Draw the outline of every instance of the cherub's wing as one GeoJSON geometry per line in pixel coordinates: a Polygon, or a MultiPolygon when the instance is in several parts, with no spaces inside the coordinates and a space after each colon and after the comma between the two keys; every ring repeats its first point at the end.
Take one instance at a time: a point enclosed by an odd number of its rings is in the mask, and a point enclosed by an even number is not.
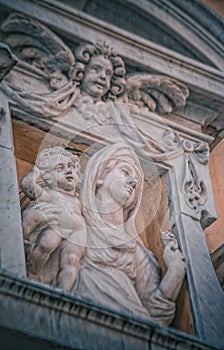
{"type": "Polygon", "coordinates": [[[134,73],[126,76],[126,84],[123,92],[121,96],[120,95],[122,101],[125,102],[133,103],[142,108],[157,112],[160,114],[169,113],[175,108],[180,108],[184,106],[187,98],[189,94],[188,88],[182,83],[176,80],[166,76],[159,75],[155,75],[140,73],[134,73]]]}
{"type": "Polygon", "coordinates": [[[7,43],[19,60],[15,70],[12,71],[13,77],[9,74],[7,82],[4,83],[4,91],[9,96],[11,104],[11,109],[19,115],[31,117],[32,116],[57,118],[70,109],[77,99],[79,91],[73,83],[71,76],[72,67],[75,63],[75,59],[72,52],[56,34],[40,23],[21,14],[11,14],[1,26],[3,36],[3,40],[7,43]],[[21,69],[23,74],[27,75],[27,79],[21,79],[21,69]]]}
{"type": "Polygon", "coordinates": [[[4,42],[7,43],[19,60],[19,64],[26,68],[27,68],[37,75],[40,75],[49,81],[50,86],[54,89],[60,88],[67,83],[70,77],[71,69],[75,62],[74,56],[70,49],[67,47],[59,37],[46,27],[40,23],[21,14],[16,13],[9,16],[1,27],[4,42]],[[54,82],[57,80],[61,80],[61,84],[54,82]]]}

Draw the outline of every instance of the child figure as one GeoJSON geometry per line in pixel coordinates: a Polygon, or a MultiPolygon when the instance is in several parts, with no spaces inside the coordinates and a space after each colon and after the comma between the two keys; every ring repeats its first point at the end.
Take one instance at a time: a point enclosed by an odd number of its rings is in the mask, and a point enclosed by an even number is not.
{"type": "Polygon", "coordinates": [[[42,150],[38,155],[36,163],[31,172],[24,176],[21,181],[21,187],[23,191],[31,200],[31,202],[22,213],[23,229],[26,252],[28,276],[37,280],[42,281],[41,274],[47,264],[50,264],[50,275],[55,269],[56,264],[57,272],[55,276],[56,281],[51,280],[51,284],[67,291],[71,291],[77,275],[80,260],[84,254],[87,240],[87,234],[85,222],[81,212],[81,205],[75,193],[76,188],[80,181],[80,166],[78,157],[58,146],[51,148],[42,150]],[[42,187],[40,183],[41,179],[43,183],[42,187]]]}

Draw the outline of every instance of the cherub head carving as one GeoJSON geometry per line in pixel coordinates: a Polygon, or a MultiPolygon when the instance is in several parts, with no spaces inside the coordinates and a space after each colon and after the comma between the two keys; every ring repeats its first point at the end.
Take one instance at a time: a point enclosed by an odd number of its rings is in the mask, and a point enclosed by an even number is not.
{"type": "Polygon", "coordinates": [[[41,172],[41,176],[44,181],[48,187],[67,192],[74,192],[76,187],[80,181],[80,167],[79,160],[77,156],[68,151],[63,149],[62,147],[57,146],[52,148],[44,149],[38,154],[36,162],[36,166],[41,172]]]}
{"type": "Polygon", "coordinates": [[[126,75],[124,60],[104,41],[98,41],[94,43],[82,43],[76,48],[75,53],[53,32],[42,24],[21,14],[11,14],[1,27],[5,36],[5,42],[9,44],[13,41],[13,47],[20,60],[19,64],[25,64],[24,68],[33,71],[34,75],[41,79],[42,83],[46,83],[51,86],[46,86],[51,94],[43,97],[42,84],[37,85],[41,87],[37,93],[35,84],[34,89],[28,84],[28,94],[24,99],[24,92],[16,85],[16,91],[15,99],[20,108],[24,105],[23,114],[29,104],[29,109],[32,113],[47,117],[57,118],[68,112],[70,108],[95,104],[99,101],[115,101],[132,104],[139,108],[161,114],[170,113],[175,109],[184,107],[189,94],[187,86],[171,77],[151,73],[152,68],[149,61],[147,71],[142,70],[140,62],[137,71],[126,75]],[[16,38],[14,32],[20,32],[20,36],[16,38]],[[16,98],[19,94],[19,103],[16,98]],[[38,95],[38,104],[35,102],[38,95]],[[31,92],[36,92],[34,97],[31,92]]]}
{"type": "Polygon", "coordinates": [[[110,46],[104,41],[99,41],[94,44],[92,43],[87,43],[79,45],[75,52],[76,65],[75,63],[72,76],[74,81],[77,82],[80,88],[81,92],[90,96],[95,100],[115,100],[117,95],[118,95],[123,91],[125,84],[125,66],[124,62],[110,46]]]}

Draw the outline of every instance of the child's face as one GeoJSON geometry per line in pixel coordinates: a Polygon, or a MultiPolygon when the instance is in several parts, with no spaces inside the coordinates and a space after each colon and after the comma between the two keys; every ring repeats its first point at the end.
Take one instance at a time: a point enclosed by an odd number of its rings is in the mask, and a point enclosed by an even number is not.
{"type": "Polygon", "coordinates": [[[55,167],[54,167],[48,172],[51,178],[52,183],[53,187],[57,187],[60,191],[60,189],[70,193],[74,192],[77,185],[78,185],[80,176],[78,163],[75,165],[71,160],[71,159],[65,156],[61,156],[59,160],[55,163],[55,167]]]}
{"type": "Polygon", "coordinates": [[[109,91],[110,85],[113,73],[113,67],[111,61],[103,56],[104,55],[100,55],[91,58],[89,63],[87,65],[86,69],[81,85],[81,90],[94,98],[99,99],[109,91]]]}

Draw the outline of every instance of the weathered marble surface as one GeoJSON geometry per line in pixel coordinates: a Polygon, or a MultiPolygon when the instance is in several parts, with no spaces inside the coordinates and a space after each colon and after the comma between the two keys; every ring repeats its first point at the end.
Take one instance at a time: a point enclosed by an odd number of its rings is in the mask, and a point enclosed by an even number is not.
{"type": "Polygon", "coordinates": [[[74,197],[74,192],[79,180],[79,163],[77,157],[59,147],[51,148],[42,150],[38,156],[35,167],[21,181],[21,187],[26,195],[32,200],[22,213],[24,241],[27,260],[28,277],[50,284],[71,292],[78,272],[78,277],[73,291],[76,295],[89,299],[107,307],[111,307],[120,311],[124,311],[153,320],[161,324],[168,325],[172,322],[175,314],[175,302],[185,275],[185,263],[174,235],[168,232],[163,232],[161,238],[164,248],[163,258],[168,270],[161,280],[159,266],[153,254],[146,249],[138,236],[134,221],[141,202],[143,186],[143,173],[138,159],[132,148],[123,143],[108,146],[97,152],[87,163],[81,188],[81,201],[83,213],[83,217],[78,199],[74,197]],[[45,182],[46,189],[37,182],[41,179],[45,182]],[[80,269],[79,263],[82,257],[80,269]],[[87,238],[86,225],[88,233],[87,238]]]}
{"type": "Polygon", "coordinates": [[[0,43],[0,82],[4,79],[14,66],[18,63],[18,59],[17,58],[11,51],[7,45],[3,43],[0,43]]]}
{"type": "Polygon", "coordinates": [[[81,300],[67,293],[58,290],[56,291],[51,288],[26,279],[14,278],[11,275],[0,272],[0,325],[5,329],[9,328],[35,338],[36,341],[41,340],[46,340],[55,342],[60,346],[66,346],[72,349],[86,349],[90,350],[107,349],[111,350],[115,349],[147,350],[150,348],[154,350],[169,349],[177,350],[181,349],[192,350],[215,350],[219,347],[213,347],[207,343],[198,340],[198,338],[176,331],[171,328],[165,328],[151,322],[136,317],[130,318],[130,315],[123,313],[118,313],[110,309],[105,308],[101,308],[92,303],[81,300]]]}
{"type": "MultiPolygon", "coordinates": [[[[95,40],[96,34],[103,38],[110,38],[122,54],[132,65],[132,72],[137,63],[139,70],[151,69],[169,74],[189,84],[193,98],[193,104],[181,111],[182,115],[179,119],[175,114],[167,117],[175,121],[173,128],[180,131],[181,135],[178,152],[174,154],[180,158],[176,162],[172,159],[170,166],[166,165],[169,170],[171,187],[174,194],[174,201],[177,235],[181,247],[187,258],[187,269],[189,286],[197,335],[203,339],[210,339],[214,344],[223,343],[222,334],[223,334],[222,309],[218,306],[223,304],[223,296],[217,288],[214,273],[205,244],[201,227],[201,223],[205,226],[215,218],[209,180],[206,170],[206,164],[198,164],[192,160],[197,154],[194,150],[190,152],[183,149],[183,140],[188,134],[193,143],[201,142],[203,136],[196,134],[177,124],[185,119],[194,121],[199,131],[210,120],[215,120],[223,106],[223,76],[216,70],[191,61],[170,52],[161,50],[140,39],[88,18],[90,20],[85,22],[80,14],[63,11],[63,5],[56,6],[56,10],[49,7],[49,3],[39,4],[26,1],[12,1],[10,5],[16,9],[22,4],[24,12],[38,18],[42,18],[43,22],[50,24],[61,31],[62,22],[67,27],[62,33],[70,39],[74,35],[79,42],[87,36],[95,40]],[[201,261],[196,249],[199,244],[206,263],[205,271],[209,273],[209,279],[200,273],[201,261]],[[212,301],[213,295],[218,295],[214,309],[212,301]],[[186,176],[185,169],[189,171],[190,177],[186,176]],[[203,103],[207,104],[210,108],[204,108],[203,103]],[[209,297],[203,290],[209,290],[209,297]],[[214,287],[209,289],[210,284],[214,287]],[[216,327],[212,328],[215,323],[216,327]]],[[[41,126],[52,125],[52,121],[47,118],[43,121],[45,115],[53,117],[60,116],[62,112],[68,111],[76,99],[82,100],[86,87],[81,85],[74,91],[74,83],[60,87],[65,83],[69,69],[64,63],[70,64],[72,60],[66,46],[56,38],[55,43],[58,50],[53,57],[63,48],[68,55],[57,56],[58,61],[45,60],[45,65],[40,75],[40,69],[36,75],[29,65],[30,81],[20,79],[26,71],[25,67],[17,78],[17,84],[28,87],[27,94],[20,90],[19,93],[5,84],[5,92],[10,98],[12,111],[28,122],[41,126]],[[33,91],[37,90],[38,94],[34,96],[30,94],[30,82],[36,82],[31,84],[33,91]],[[34,85],[41,76],[41,85],[34,85]],[[45,98],[50,88],[50,94],[45,98]],[[38,95],[41,90],[43,96],[38,95]],[[57,93],[52,95],[52,90],[57,93]],[[53,67],[53,71],[49,70],[53,67]]],[[[87,102],[89,104],[93,97],[87,94],[87,102]]],[[[220,63],[221,56],[216,60],[213,55],[213,62],[220,63]]],[[[97,87],[97,91],[102,90],[101,82],[97,87]]],[[[151,120],[150,116],[146,114],[145,125],[147,118],[151,120]]],[[[100,122],[99,114],[95,119],[100,122]]],[[[183,125],[188,126],[184,120],[183,125]]],[[[139,97],[137,92],[136,101],[139,97]]]]}
{"type": "Polygon", "coordinates": [[[164,232],[161,237],[164,248],[163,258],[167,268],[166,274],[160,279],[159,266],[153,254],[145,248],[139,237],[135,225],[135,217],[140,205],[143,185],[143,173],[138,159],[132,148],[123,143],[108,146],[97,152],[89,160],[84,172],[80,198],[83,206],[83,214],[86,221],[88,232],[87,250],[82,262],[74,292],[78,296],[92,300],[98,303],[116,309],[114,310],[129,312],[133,314],[148,318],[165,325],[170,325],[175,313],[175,302],[185,275],[185,265],[183,256],[180,251],[174,235],[168,232],[164,232]]]}
{"type": "Polygon", "coordinates": [[[27,267],[28,277],[66,290],[71,291],[76,279],[80,260],[84,254],[87,240],[87,235],[85,223],[81,213],[81,205],[75,193],[77,187],[80,181],[80,167],[78,157],[60,147],[43,149],[38,155],[35,165],[31,172],[24,176],[21,181],[21,187],[26,196],[31,199],[31,203],[23,210],[22,215],[23,233],[27,263],[27,267]],[[43,184],[39,183],[42,179],[43,184]]]}
{"type": "MultiPolygon", "coordinates": [[[[1,88],[1,82],[0,87],[0,187],[1,191],[0,210],[0,269],[9,271],[20,276],[24,276],[26,275],[22,236],[21,222],[20,207],[18,189],[16,167],[12,133],[11,118],[8,100],[1,88]]],[[[12,67],[16,64],[17,60],[16,58],[5,44],[0,44],[0,81],[7,75],[12,67]]]]}
{"type": "Polygon", "coordinates": [[[21,113],[25,112],[42,117],[60,118],[62,114],[68,112],[72,106],[78,108],[84,105],[92,105],[100,101],[114,101],[129,102],[151,111],[156,111],[161,114],[169,113],[173,110],[183,107],[189,94],[188,89],[184,84],[170,77],[157,74],[138,73],[126,74],[124,61],[106,41],[99,41],[95,43],[83,43],[76,48],[74,55],[70,49],[64,44],[62,40],[41,23],[19,14],[12,14],[1,26],[6,42],[10,43],[20,59],[20,65],[23,70],[27,68],[40,80],[39,85],[27,84],[21,84],[18,78],[21,74],[13,75],[11,79],[11,85],[5,87],[9,94],[14,108],[21,109],[21,113]],[[43,95],[43,82],[50,93],[43,95]],[[13,35],[15,30],[21,33],[20,39],[13,35]],[[34,44],[30,41],[30,37],[34,39],[34,44]]]}
{"type": "Polygon", "coordinates": [[[13,152],[6,148],[0,146],[0,186],[1,190],[0,213],[0,253],[0,268],[13,274],[20,276],[25,276],[26,274],[24,253],[22,237],[22,229],[21,220],[19,199],[17,179],[15,159],[13,152]]]}

